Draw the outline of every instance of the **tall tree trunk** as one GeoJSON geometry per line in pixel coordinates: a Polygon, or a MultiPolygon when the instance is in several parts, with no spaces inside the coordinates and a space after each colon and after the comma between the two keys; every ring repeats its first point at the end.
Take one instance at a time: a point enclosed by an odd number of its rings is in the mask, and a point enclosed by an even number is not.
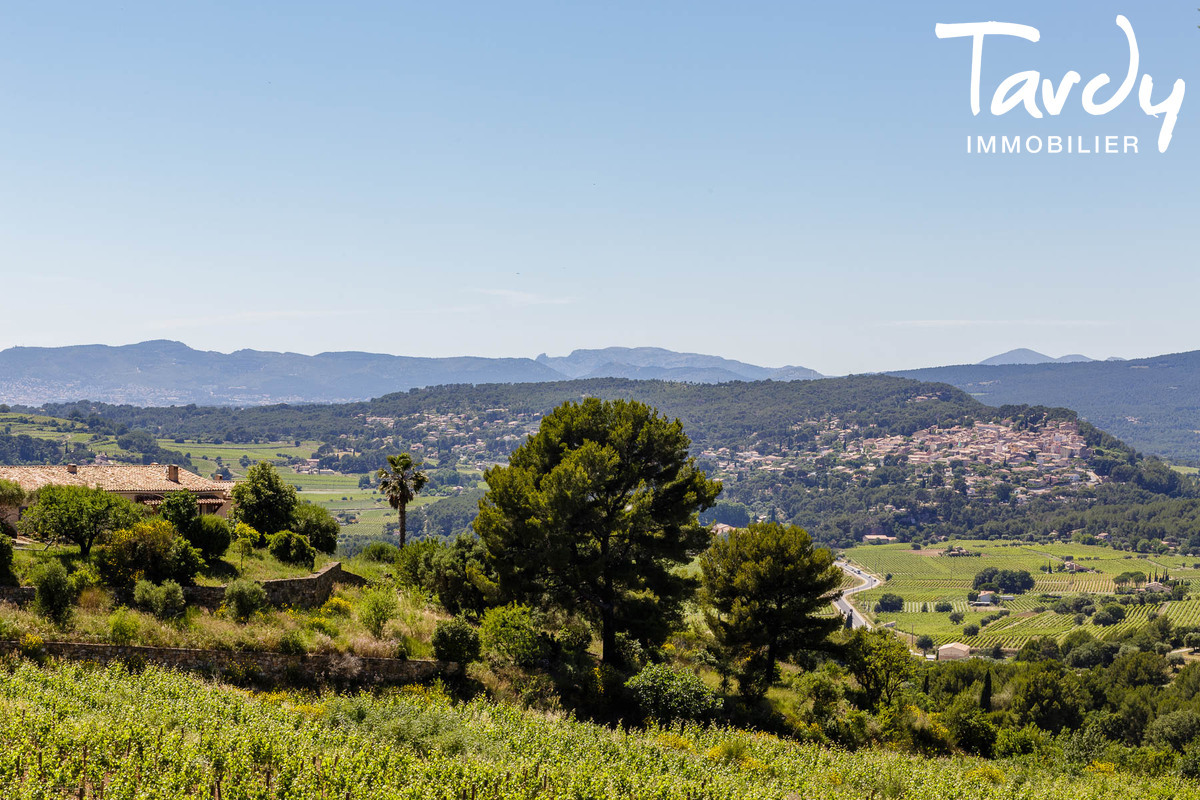
{"type": "Polygon", "coordinates": [[[406,506],[402,504],[399,507],[400,533],[400,546],[401,550],[405,546],[406,540],[406,506]]]}
{"type": "Polygon", "coordinates": [[[602,646],[601,663],[608,665],[613,665],[618,655],[615,638],[615,625],[613,609],[609,606],[601,608],[601,630],[602,646]]]}

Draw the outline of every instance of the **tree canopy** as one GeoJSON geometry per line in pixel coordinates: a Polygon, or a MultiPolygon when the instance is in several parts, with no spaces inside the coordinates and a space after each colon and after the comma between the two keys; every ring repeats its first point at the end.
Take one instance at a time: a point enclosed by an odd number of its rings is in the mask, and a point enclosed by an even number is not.
{"type": "Polygon", "coordinates": [[[600,627],[603,661],[611,664],[617,656],[617,633],[625,633],[641,642],[659,643],[680,616],[680,604],[693,590],[695,582],[675,570],[703,550],[710,536],[697,520],[697,513],[713,505],[721,485],[708,479],[688,454],[690,442],[678,420],[670,421],[645,404],[623,400],[607,401],[589,398],[580,403],[566,402],[542,420],[539,430],[512,454],[509,466],[494,467],[484,474],[489,490],[481,501],[476,527],[497,570],[502,591],[511,598],[550,603],[587,618],[600,627]]]}
{"type": "Polygon", "coordinates": [[[247,524],[264,535],[268,535],[290,528],[297,501],[296,489],[282,480],[273,465],[264,461],[248,468],[245,480],[239,482],[231,489],[235,505],[234,514],[237,520],[247,524]]]}
{"type": "Polygon", "coordinates": [[[774,523],[751,523],[748,528],[731,531],[727,536],[715,539],[700,561],[706,598],[712,606],[708,623],[721,644],[740,655],[746,665],[740,680],[744,694],[761,695],[774,682],[777,661],[805,651],[826,649],[828,636],[842,626],[841,618],[816,616],[838,595],[843,573],[834,565],[832,553],[826,548],[814,548],[811,538],[802,528],[774,523]]]}
{"type": "Polygon", "coordinates": [[[404,452],[397,455],[388,455],[387,460],[387,467],[378,469],[379,491],[385,495],[392,508],[398,511],[400,528],[399,532],[401,549],[405,546],[407,534],[407,506],[428,482],[428,476],[419,470],[410,453],[404,452]]]}
{"type": "Polygon", "coordinates": [[[18,524],[19,530],[27,536],[50,541],[67,541],[79,545],[82,557],[88,557],[93,545],[101,541],[113,531],[133,525],[144,516],[143,509],[126,498],[102,490],[79,486],[65,486],[49,485],[37,490],[37,500],[24,514],[18,524]]]}

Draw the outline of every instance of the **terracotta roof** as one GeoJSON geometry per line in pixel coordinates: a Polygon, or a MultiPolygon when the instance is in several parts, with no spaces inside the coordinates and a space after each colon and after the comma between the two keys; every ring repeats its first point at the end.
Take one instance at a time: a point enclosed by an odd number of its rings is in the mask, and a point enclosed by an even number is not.
{"type": "Polygon", "coordinates": [[[77,485],[117,492],[165,493],[185,489],[195,493],[229,492],[235,482],[210,480],[183,469],[178,469],[178,481],[169,480],[167,465],[78,465],[72,474],[66,465],[54,466],[0,466],[0,479],[16,482],[28,493],[47,485],[77,485]]]}

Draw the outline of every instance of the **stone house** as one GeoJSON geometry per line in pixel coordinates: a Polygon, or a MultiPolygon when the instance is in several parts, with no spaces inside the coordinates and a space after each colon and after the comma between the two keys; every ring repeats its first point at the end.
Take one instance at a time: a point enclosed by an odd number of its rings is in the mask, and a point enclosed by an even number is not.
{"type": "Polygon", "coordinates": [[[127,498],[156,510],[167,494],[185,489],[195,495],[201,513],[227,517],[232,507],[232,481],[207,479],[174,465],[117,465],[113,464],[79,465],[70,464],[53,466],[0,466],[0,479],[18,483],[28,496],[21,508],[0,508],[0,519],[12,525],[33,501],[32,494],[46,485],[71,485],[102,489],[127,498]]]}

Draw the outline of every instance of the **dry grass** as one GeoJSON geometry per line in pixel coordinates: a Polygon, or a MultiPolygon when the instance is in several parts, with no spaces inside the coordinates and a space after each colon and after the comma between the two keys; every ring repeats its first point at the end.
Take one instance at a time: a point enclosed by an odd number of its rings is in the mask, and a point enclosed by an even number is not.
{"type": "MultiPolygon", "coordinates": [[[[424,597],[399,591],[399,616],[388,623],[381,639],[374,639],[357,619],[357,605],[363,594],[361,589],[338,587],[336,595],[348,603],[353,611],[349,616],[326,613],[323,609],[271,609],[258,613],[243,625],[225,613],[190,607],[182,618],[163,621],[135,607],[118,612],[137,626],[132,645],[191,648],[236,651],[278,651],[285,637],[298,638],[307,652],[328,653],[340,652],[375,657],[395,657],[403,653],[415,658],[432,656],[431,636],[439,620],[447,615],[431,606],[424,597]]],[[[35,634],[48,641],[73,641],[105,643],[113,642],[112,621],[117,611],[111,593],[94,587],[85,591],[66,626],[59,628],[30,609],[0,603],[0,639],[17,639],[26,634],[35,634]]]]}

